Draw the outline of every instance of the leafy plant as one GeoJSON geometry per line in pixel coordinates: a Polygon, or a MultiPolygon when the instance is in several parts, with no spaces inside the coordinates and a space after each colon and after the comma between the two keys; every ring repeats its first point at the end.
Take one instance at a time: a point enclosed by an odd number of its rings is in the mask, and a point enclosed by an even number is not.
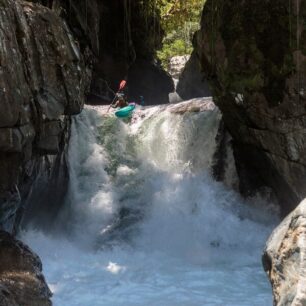
{"type": "Polygon", "coordinates": [[[165,69],[168,69],[170,58],[174,56],[189,54],[192,52],[192,39],[194,32],[198,30],[200,22],[200,19],[204,4],[206,0],[156,0],[156,5],[161,17],[162,27],[166,33],[161,50],[158,51],[157,55],[165,69]]]}

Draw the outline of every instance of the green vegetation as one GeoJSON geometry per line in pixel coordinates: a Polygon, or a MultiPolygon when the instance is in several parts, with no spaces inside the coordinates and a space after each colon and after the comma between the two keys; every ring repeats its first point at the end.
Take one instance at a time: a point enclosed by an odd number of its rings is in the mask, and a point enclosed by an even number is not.
{"type": "Polygon", "coordinates": [[[156,0],[159,11],[160,9],[162,27],[165,31],[165,36],[162,49],[158,51],[157,55],[165,69],[168,68],[170,58],[174,56],[189,54],[192,52],[192,39],[194,32],[199,29],[201,14],[206,0],[156,0]]]}

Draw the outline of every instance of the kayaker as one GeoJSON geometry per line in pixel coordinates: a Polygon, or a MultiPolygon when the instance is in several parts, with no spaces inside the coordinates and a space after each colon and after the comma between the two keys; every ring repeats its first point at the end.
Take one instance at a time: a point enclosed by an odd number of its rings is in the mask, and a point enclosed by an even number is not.
{"type": "Polygon", "coordinates": [[[114,108],[119,108],[117,107],[122,108],[128,106],[128,104],[125,98],[125,94],[122,92],[118,92],[116,95],[117,100],[116,101],[113,105],[114,108]]]}

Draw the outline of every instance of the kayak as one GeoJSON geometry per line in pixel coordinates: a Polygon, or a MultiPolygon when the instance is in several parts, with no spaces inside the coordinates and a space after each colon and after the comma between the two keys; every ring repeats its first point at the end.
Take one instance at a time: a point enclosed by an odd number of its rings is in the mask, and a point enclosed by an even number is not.
{"type": "Polygon", "coordinates": [[[128,106],[124,107],[119,110],[115,112],[115,115],[120,118],[122,118],[129,117],[132,113],[134,110],[136,105],[134,104],[136,103],[130,103],[128,106]]]}

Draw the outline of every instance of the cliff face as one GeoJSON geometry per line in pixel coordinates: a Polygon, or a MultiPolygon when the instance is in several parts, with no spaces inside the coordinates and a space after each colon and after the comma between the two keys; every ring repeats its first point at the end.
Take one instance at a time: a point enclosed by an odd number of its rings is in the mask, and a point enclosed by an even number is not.
{"type": "Polygon", "coordinates": [[[84,102],[84,94],[89,85],[90,73],[86,68],[84,57],[79,53],[79,48],[67,26],[62,19],[49,9],[38,4],[8,0],[1,0],[0,6],[0,141],[0,227],[11,231],[18,221],[16,217],[22,208],[22,201],[30,194],[34,180],[41,175],[46,175],[47,181],[53,177],[60,182],[65,180],[65,176],[59,176],[57,171],[64,163],[64,154],[67,136],[69,129],[69,116],[80,112],[84,102]]]}
{"type": "Polygon", "coordinates": [[[305,158],[306,144],[304,140],[306,131],[305,116],[306,28],[304,22],[306,15],[306,3],[298,0],[286,1],[282,0],[261,2],[255,1],[234,1],[208,0],[205,5],[201,23],[201,30],[196,34],[195,51],[206,77],[210,83],[215,102],[222,111],[226,126],[233,138],[234,153],[240,178],[240,189],[245,195],[264,186],[270,187],[276,195],[285,213],[291,210],[306,196],[306,162],[305,158]]]}

